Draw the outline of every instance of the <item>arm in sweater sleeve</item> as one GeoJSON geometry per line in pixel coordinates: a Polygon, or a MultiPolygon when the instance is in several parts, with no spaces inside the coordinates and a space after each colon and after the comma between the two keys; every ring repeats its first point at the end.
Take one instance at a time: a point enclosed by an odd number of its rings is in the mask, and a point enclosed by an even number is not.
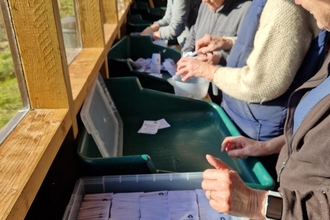
{"type": "Polygon", "coordinates": [[[173,1],[169,0],[167,3],[167,5],[166,9],[165,14],[162,19],[159,20],[154,23],[157,23],[160,27],[169,25],[171,21],[172,13],[172,8],[173,6],[171,2],[173,1]]]}
{"type": "Polygon", "coordinates": [[[220,67],[214,74],[213,82],[225,93],[235,98],[248,102],[255,102],[259,103],[275,99],[281,95],[288,89],[294,78],[309,48],[312,39],[316,37],[319,31],[312,16],[305,10],[301,7],[294,4],[293,1],[283,0],[268,0],[260,19],[259,28],[255,36],[254,43],[255,46],[247,60],[247,65],[241,68],[220,67]]]}
{"type": "Polygon", "coordinates": [[[172,39],[177,37],[182,33],[185,28],[187,21],[189,13],[190,3],[191,0],[174,0],[174,2],[172,6],[171,7],[171,15],[170,22],[167,26],[163,26],[162,23],[157,23],[161,26],[159,30],[161,39],[172,39]]]}

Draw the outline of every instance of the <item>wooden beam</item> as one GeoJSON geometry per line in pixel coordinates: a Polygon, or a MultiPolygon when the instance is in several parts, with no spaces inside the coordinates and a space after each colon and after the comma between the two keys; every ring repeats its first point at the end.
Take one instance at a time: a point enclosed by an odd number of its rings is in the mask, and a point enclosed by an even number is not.
{"type": "MultiPolygon", "coordinates": [[[[115,37],[112,37],[117,35],[118,31],[117,26],[118,28],[118,20],[117,7],[116,0],[101,0],[102,2],[102,11],[104,24],[103,22],[104,31],[105,45],[105,49],[106,51],[110,50],[108,45],[113,43],[115,37]],[[112,34],[116,32],[116,35],[112,34]],[[110,28],[110,32],[109,34],[109,30],[110,28]]],[[[104,78],[108,78],[109,76],[108,64],[107,55],[105,55],[104,59],[106,60],[105,61],[101,68],[100,72],[104,78]]]]}
{"type": "Polygon", "coordinates": [[[16,220],[24,218],[30,207],[63,141],[71,126],[72,121],[68,109],[57,109],[55,110],[43,109],[39,110],[30,111],[14,131],[1,146],[0,151],[0,171],[1,175],[0,182],[0,219],[12,219],[16,220]]]}
{"type": "Polygon", "coordinates": [[[100,0],[81,0],[77,1],[76,0],[78,14],[82,37],[83,48],[103,48],[105,43],[103,29],[103,22],[101,12],[101,5],[100,0]]]}
{"type": "Polygon", "coordinates": [[[117,11],[118,17],[118,24],[119,32],[117,38],[118,39],[119,39],[125,35],[126,35],[126,29],[127,19],[127,15],[129,11],[131,3],[131,1],[130,0],[126,0],[125,3],[125,9],[122,13],[122,11],[117,11]]]}
{"type": "MultiPolygon", "coordinates": [[[[104,27],[104,20],[109,21],[110,17],[102,15],[105,10],[108,14],[111,9],[111,2],[105,4],[104,1],[98,0],[80,0],[76,1],[77,9],[79,16],[80,25],[82,37],[83,48],[104,48],[105,44],[104,27]]],[[[103,56],[103,61],[102,68],[99,70],[103,76],[108,76],[107,60],[103,56]]]]}
{"type": "Polygon", "coordinates": [[[102,0],[103,12],[103,13],[104,24],[118,24],[118,20],[117,9],[116,0],[102,0]]]}
{"type": "Polygon", "coordinates": [[[97,74],[100,70],[100,69],[104,62],[104,48],[86,48],[81,51],[79,55],[75,58],[74,62],[70,64],[69,68],[71,84],[74,102],[74,111],[77,115],[79,111],[92,84],[96,78],[97,74]]]}

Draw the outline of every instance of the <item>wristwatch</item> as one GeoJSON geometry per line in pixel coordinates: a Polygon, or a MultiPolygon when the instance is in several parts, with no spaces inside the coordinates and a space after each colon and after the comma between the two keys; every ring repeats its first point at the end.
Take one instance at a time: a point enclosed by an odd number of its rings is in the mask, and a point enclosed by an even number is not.
{"type": "Polygon", "coordinates": [[[272,191],[268,191],[268,194],[266,199],[265,210],[265,215],[266,219],[271,220],[281,219],[282,214],[282,210],[283,204],[281,194],[280,196],[279,192],[272,191]]]}

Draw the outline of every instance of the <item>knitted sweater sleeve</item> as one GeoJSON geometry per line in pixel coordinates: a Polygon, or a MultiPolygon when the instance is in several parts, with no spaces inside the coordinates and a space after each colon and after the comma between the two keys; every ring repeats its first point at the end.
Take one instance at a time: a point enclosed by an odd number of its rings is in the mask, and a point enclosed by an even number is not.
{"type": "Polygon", "coordinates": [[[161,27],[169,25],[171,21],[172,13],[172,2],[173,1],[169,0],[167,3],[165,14],[162,19],[161,19],[155,22],[161,27]]]}
{"type": "MultiPolygon", "coordinates": [[[[163,23],[157,22],[160,26],[159,32],[162,39],[172,39],[179,36],[184,30],[188,20],[190,4],[191,0],[174,0],[174,1],[170,8],[171,12],[169,23],[165,26],[163,26],[163,23]]],[[[164,18],[167,15],[165,14],[164,18]]]]}
{"type": "Polygon", "coordinates": [[[317,36],[319,30],[316,25],[315,19],[304,9],[300,6],[294,4],[292,0],[268,0],[261,15],[259,26],[254,39],[254,47],[247,60],[247,65],[241,68],[220,67],[214,74],[213,82],[226,94],[235,98],[248,102],[253,102],[260,103],[274,99],[280,96],[288,89],[294,78],[300,66],[313,38],[317,36]]]}

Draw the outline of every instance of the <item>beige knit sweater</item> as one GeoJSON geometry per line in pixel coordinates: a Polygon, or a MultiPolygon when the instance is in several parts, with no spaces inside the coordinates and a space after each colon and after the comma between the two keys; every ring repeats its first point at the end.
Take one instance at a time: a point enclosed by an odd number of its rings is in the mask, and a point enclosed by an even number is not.
{"type": "Polygon", "coordinates": [[[254,41],[254,48],[247,60],[247,65],[241,68],[220,67],[214,74],[213,82],[226,94],[235,98],[248,102],[253,102],[260,103],[274,99],[280,96],[288,89],[294,78],[312,41],[320,31],[317,26],[314,17],[307,11],[300,6],[296,5],[293,0],[268,0],[261,15],[259,27],[256,33],[254,41]]]}

